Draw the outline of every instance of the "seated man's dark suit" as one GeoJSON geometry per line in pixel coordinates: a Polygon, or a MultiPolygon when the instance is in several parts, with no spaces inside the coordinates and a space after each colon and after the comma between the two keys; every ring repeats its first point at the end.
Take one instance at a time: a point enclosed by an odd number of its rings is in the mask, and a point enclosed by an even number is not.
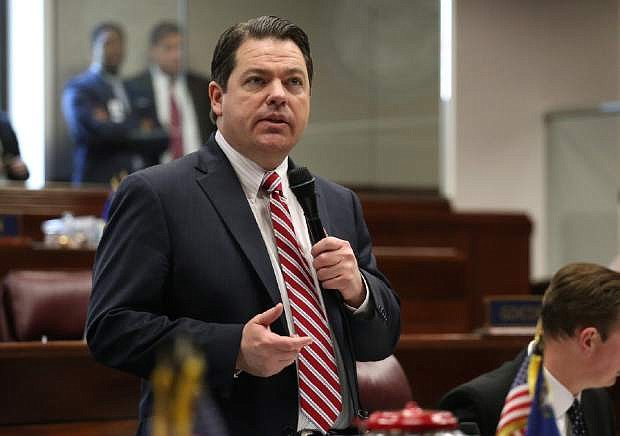
{"type": "MultiPolygon", "coordinates": [[[[12,158],[20,156],[18,140],[14,130],[8,117],[5,112],[0,112],[0,170],[2,166],[2,161],[8,161],[12,158]]],[[[7,167],[6,172],[7,178],[22,180],[28,177],[28,173],[19,177],[12,173],[7,167]]]]}
{"type": "MultiPolygon", "coordinates": [[[[494,436],[504,404],[507,395],[526,354],[525,349],[512,361],[504,363],[501,367],[480,376],[452,390],[440,400],[439,408],[452,411],[462,422],[473,422],[477,423],[481,436],[494,436]]],[[[581,401],[584,411],[587,430],[590,436],[615,436],[615,416],[613,404],[606,389],[587,389],[582,392],[581,401]]]]}
{"type": "Polygon", "coordinates": [[[70,134],[75,144],[72,181],[76,183],[86,182],[99,183],[109,183],[111,178],[122,171],[131,172],[158,163],[158,156],[167,146],[166,136],[147,134],[141,130],[138,121],[130,115],[121,122],[114,122],[109,111],[109,102],[115,99],[113,89],[98,72],[89,69],[68,81],[63,92],[63,110],[70,134]]]}
{"type": "MultiPolygon", "coordinates": [[[[215,130],[215,127],[209,117],[211,106],[208,90],[209,84],[209,80],[203,76],[187,71],[184,75],[187,85],[188,90],[192,100],[200,134],[201,143],[204,144],[215,130]]],[[[144,117],[154,120],[159,120],[158,116],[152,76],[151,71],[147,70],[134,77],[126,81],[125,84],[132,107],[140,117],[144,117]]]]}
{"type": "MultiPolygon", "coordinates": [[[[298,408],[297,372],[294,363],[272,377],[264,378],[242,373],[237,379],[233,376],[244,324],[282,300],[266,247],[241,185],[231,165],[212,135],[205,147],[173,162],[141,171],[126,178],[115,196],[108,223],[96,256],[93,289],[87,324],[87,341],[96,359],[105,364],[128,371],[147,380],[153,367],[157,348],[178,334],[190,335],[206,353],[208,370],[206,384],[223,414],[232,435],[276,436],[297,428],[298,408]]],[[[321,218],[328,234],[349,241],[369,289],[371,309],[367,316],[354,315],[342,304],[340,294],[333,291],[323,292],[328,319],[342,353],[355,411],[359,410],[355,372],[355,360],[380,360],[392,353],[399,336],[400,322],[398,298],[376,266],[369,237],[358,199],[350,190],[319,178],[316,187],[321,218]]],[[[151,388],[145,381],[140,412],[141,421],[150,416],[151,388]]],[[[280,335],[289,335],[284,315],[270,327],[280,335]]]]}
{"type": "Polygon", "coordinates": [[[0,112],[0,151],[2,151],[2,157],[9,156],[19,156],[20,154],[17,138],[12,126],[8,117],[5,112],[0,112]]]}

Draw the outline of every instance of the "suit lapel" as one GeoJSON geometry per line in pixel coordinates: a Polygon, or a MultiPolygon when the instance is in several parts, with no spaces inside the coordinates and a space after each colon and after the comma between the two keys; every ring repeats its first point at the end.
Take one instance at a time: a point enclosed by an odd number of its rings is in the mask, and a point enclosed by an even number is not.
{"type": "Polygon", "coordinates": [[[595,393],[586,389],[582,394],[581,402],[584,413],[585,423],[588,435],[592,436],[596,435],[601,436],[609,433],[604,431],[604,424],[610,420],[602,419],[607,411],[605,410],[600,410],[600,403],[597,399],[595,393]]]}
{"type": "Polygon", "coordinates": [[[239,181],[231,165],[215,141],[213,134],[206,145],[200,151],[197,182],[220,216],[223,224],[230,232],[243,253],[249,260],[275,304],[281,301],[280,294],[266,247],[254,217],[239,181]]]}
{"type": "MultiPolygon", "coordinates": [[[[91,76],[94,83],[99,94],[99,98],[105,102],[109,101],[115,97],[113,90],[110,84],[106,82],[100,74],[91,71],[91,76]]],[[[108,110],[107,105],[105,110],[108,110]]]]}

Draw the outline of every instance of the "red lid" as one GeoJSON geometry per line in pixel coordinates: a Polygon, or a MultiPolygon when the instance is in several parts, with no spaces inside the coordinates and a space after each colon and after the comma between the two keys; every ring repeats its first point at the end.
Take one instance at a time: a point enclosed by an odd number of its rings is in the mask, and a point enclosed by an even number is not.
{"type": "Polygon", "coordinates": [[[373,412],[364,424],[367,430],[400,430],[412,432],[420,432],[442,430],[452,430],[458,428],[458,422],[451,412],[434,410],[425,410],[420,408],[414,401],[407,404],[403,410],[397,411],[381,411],[373,412]]]}

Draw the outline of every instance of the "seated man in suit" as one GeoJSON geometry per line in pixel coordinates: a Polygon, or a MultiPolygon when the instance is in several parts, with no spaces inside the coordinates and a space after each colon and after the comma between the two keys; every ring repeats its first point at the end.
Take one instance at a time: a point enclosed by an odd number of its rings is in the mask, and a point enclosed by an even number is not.
{"type": "MultiPolygon", "coordinates": [[[[548,398],[561,436],[611,436],[615,434],[615,418],[613,405],[605,388],[614,384],[620,371],[620,274],[598,265],[582,263],[575,263],[563,267],[554,275],[544,296],[541,317],[544,380],[549,391],[548,398]]],[[[533,348],[531,343],[527,350],[523,350],[515,360],[456,388],[444,396],[440,402],[440,408],[451,411],[463,422],[476,422],[482,436],[494,436],[502,414],[502,425],[510,421],[510,415],[502,413],[505,400],[519,370],[533,348]]]]}
{"type": "Polygon", "coordinates": [[[156,119],[161,126],[165,126],[169,134],[169,148],[162,157],[162,161],[168,161],[197,150],[201,144],[205,144],[215,127],[210,119],[209,82],[207,78],[192,72],[184,70],[183,59],[183,33],[176,23],[166,21],[157,24],[151,32],[149,56],[152,64],[148,69],[126,83],[129,96],[132,106],[139,115],[149,119],[156,119]]]}
{"type": "Polygon", "coordinates": [[[4,166],[4,171],[8,179],[13,180],[26,180],[29,176],[28,168],[21,158],[20,155],[18,140],[8,117],[5,112],[0,112],[0,171],[4,166]]]}
{"type": "Polygon", "coordinates": [[[288,156],[301,137],[308,122],[313,69],[308,38],[304,31],[289,20],[266,15],[230,27],[219,37],[212,59],[211,105],[218,129],[204,147],[179,159],[132,174],[123,180],[112,202],[110,217],[97,253],[86,334],[89,347],[98,361],[140,376],[145,380],[140,410],[140,434],[148,434],[152,393],[149,380],[158,348],[176,336],[187,335],[207,357],[206,383],[233,436],[259,435],[264,436],[323,434],[332,429],[341,434],[361,413],[354,361],[381,360],[392,354],[400,333],[399,299],[377,267],[359,200],[352,191],[322,178],[304,185],[316,191],[317,211],[328,236],[311,239],[302,206],[291,186],[287,172],[295,166],[288,156]]]}
{"type": "Polygon", "coordinates": [[[129,100],[119,74],[120,67],[124,58],[124,34],[120,26],[114,23],[105,22],[96,26],[91,35],[92,61],[89,69],[68,81],[63,92],[63,110],[70,134],[75,144],[72,181],[77,185],[83,182],[98,183],[109,183],[112,178],[123,172],[130,173],[138,169],[157,163],[159,154],[164,150],[167,144],[167,137],[153,129],[154,121],[138,120],[132,115],[129,100]]]}

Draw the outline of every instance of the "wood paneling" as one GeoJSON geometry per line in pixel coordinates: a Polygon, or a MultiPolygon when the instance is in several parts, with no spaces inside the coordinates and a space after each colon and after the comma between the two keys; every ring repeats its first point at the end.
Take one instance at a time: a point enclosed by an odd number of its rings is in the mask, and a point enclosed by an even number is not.
{"type": "Polygon", "coordinates": [[[114,420],[136,419],[139,396],[139,379],[125,373],[102,366],[94,361],[85,343],[80,341],[59,341],[50,343],[28,342],[0,342],[0,425],[32,424],[68,421],[114,420]]]}
{"type": "Polygon", "coordinates": [[[41,244],[34,244],[26,240],[19,243],[4,244],[0,242],[0,279],[10,270],[28,269],[43,270],[62,270],[91,269],[94,261],[94,250],[84,249],[54,249],[46,248],[41,244]]]}
{"type": "MultiPolygon", "coordinates": [[[[419,195],[409,192],[390,192],[379,190],[359,189],[359,193],[379,264],[403,299],[403,333],[444,332],[470,332],[484,324],[483,301],[485,296],[496,294],[529,294],[529,244],[532,224],[527,216],[520,214],[468,213],[452,211],[447,200],[434,195],[419,195]]],[[[13,213],[19,215],[22,225],[22,236],[37,241],[42,239],[40,225],[43,220],[58,216],[68,210],[77,215],[99,215],[108,194],[103,188],[77,189],[62,185],[51,185],[41,190],[28,190],[12,186],[0,187],[0,213],[13,213]]],[[[27,268],[58,269],[91,267],[94,253],[87,251],[45,250],[35,244],[32,248],[0,248],[0,277],[9,269],[27,268]]]]}
{"type": "Polygon", "coordinates": [[[469,259],[464,252],[451,247],[393,247],[377,246],[374,251],[381,271],[387,276],[398,293],[401,300],[401,333],[448,332],[469,332],[473,327],[473,303],[469,269],[469,259]]]}
{"type": "MultiPolygon", "coordinates": [[[[78,341],[46,343],[0,343],[0,435],[15,434],[60,435],[63,428],[69,434],[99,435],[110,434],[119,435],[134,434],[139,394],[139,380],[132,376],[102,366],[94,362],[85,343],[78,341]],[[44,426],[36,423],[51,423],[44,426]],[[111,428],[117,430],[105,433],[111,428]]],[[[424,408],[434,408],[442,396],[451,389],[514,358],[531,338],[523,336],[489,337],[472,334],[414,334],[402,336],[395,353],[410,381],[414,399],[424,408]]],[[[615,404],[616,414],[620,413],[620,387],[614,386],[610,391],[615,404]]]]}

